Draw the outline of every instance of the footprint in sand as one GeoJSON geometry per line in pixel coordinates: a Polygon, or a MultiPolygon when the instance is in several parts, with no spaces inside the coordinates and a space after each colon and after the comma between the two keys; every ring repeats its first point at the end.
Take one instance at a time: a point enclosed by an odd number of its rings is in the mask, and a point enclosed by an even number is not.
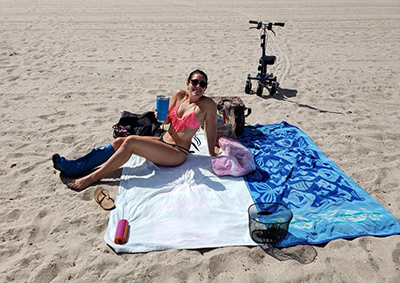
{"type": "Polygon", "coordinates": [[[396,246],[396,248],[392,253],[392,258],[393,262],[398,263],[396,264],[400,264],[400,244],[399,242],[396,246]]]}

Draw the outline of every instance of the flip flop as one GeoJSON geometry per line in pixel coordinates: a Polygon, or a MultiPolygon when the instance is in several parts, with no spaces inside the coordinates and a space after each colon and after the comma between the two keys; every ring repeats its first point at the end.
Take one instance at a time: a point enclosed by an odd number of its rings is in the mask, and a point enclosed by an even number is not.
{"type": "Polygon", "coordinates": [[[110,197],[109,191],[103,188],[104,187],[100,187],[98,188],[97,188],[94,194],[94,198],[99,205],[105,210],[110,210],[115,208],[115,205],[113,199],[111,198],[110,197]]]}

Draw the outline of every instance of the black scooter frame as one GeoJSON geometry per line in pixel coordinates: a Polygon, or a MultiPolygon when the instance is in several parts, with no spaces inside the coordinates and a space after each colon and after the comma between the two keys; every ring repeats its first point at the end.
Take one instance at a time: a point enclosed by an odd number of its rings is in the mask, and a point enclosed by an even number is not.
{"type": "Polygon", "coordinates": [[[272,55],[266,55],[267,31],[271,31],[275,36],[275,31],[271,28],[274,26],[279,26],[284,27],[285,23],[278,23],[266,22],[250,20],[249,23],[258,25],[256,27],[252,27],[249,29],[257,28],[255,29],[261,30],[261,41],[262,55],[259,61],[258,72],[256,76],[251,76],[249,73],[248,75],[245,88],[245,93],[249,94],[252,93],[252,85],[251,81],[254,80],[258,81],[258,84],[256,94],[261,97],[263,92],[264,87],[268,89],[270,95],[276,94],[279,84],[277,81],[277,77],[272,74],[274,73],[268,73],[267,68],[268,65],[275,65],[276,57],[272,55]]]}

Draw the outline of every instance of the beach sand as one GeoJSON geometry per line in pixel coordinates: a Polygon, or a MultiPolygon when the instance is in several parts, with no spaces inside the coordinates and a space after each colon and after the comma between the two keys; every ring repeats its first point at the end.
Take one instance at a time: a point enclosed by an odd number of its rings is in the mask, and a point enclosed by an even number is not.
{"type": "Polygon", "coordinates": [[[184,86],[188,73],[197,68],[203,69],[209,76],[208,96],[240,96],[252,112],[246,123],[270,124],[284,121],[297,126],[309,135],[325,154],[396,217],[400,219],[400,91],[400,4],[398,0],[371,1],[316,0],[266,1],[210,0],[199,1],[125,0],[118,1],[90,0],[55,1],[0,0],[0,187],[0,282],[297,282],[400,282],[400,236],[380,237],[362,237],[350,240],[336,240],[320,246],[300,246],[274,251],[265,251],[259,247],[229,247],[212,249],[182,250],[117,255],[103,240],[109,216],[93,199],[94,190],[100,185],[108,189],[113,197],[117,195],[120,170],[109,176],[100,183],[78,193],[67,189],[58,172],[52,168],[51,155],[57,152],[69,158],[75,158],[89,151],[92,147],[107,144],[112,140],[112,128],[124,109],[138,114],[153,109],[156,94],[169,93],[184,86]],[[277,62],[271,69],[278,78],[282,90],[277,96],[263,98],[243,93],[247,74],[256,74],[261,51],[258,30],[249,30],[249,19],[287,23],[284,28],[275,28],[277,37],[271,35],[267,52],[277,56],[277,62]]]}

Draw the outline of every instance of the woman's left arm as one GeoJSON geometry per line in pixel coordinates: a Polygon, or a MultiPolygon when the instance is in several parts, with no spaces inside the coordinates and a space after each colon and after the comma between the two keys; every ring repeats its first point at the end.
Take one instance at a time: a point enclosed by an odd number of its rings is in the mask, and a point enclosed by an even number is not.
{"type": "Polygon", "coordinates": [[[208,98],[207,97],[206,107],[207,109],[205,117],[205,129],[208,147],[209,154],[212,156],[216,156],[220,153],[218,148],[215,147],[217,134],[216,124],[217,112],[217,107],[215,103],[212,99],[208,98]]]}

